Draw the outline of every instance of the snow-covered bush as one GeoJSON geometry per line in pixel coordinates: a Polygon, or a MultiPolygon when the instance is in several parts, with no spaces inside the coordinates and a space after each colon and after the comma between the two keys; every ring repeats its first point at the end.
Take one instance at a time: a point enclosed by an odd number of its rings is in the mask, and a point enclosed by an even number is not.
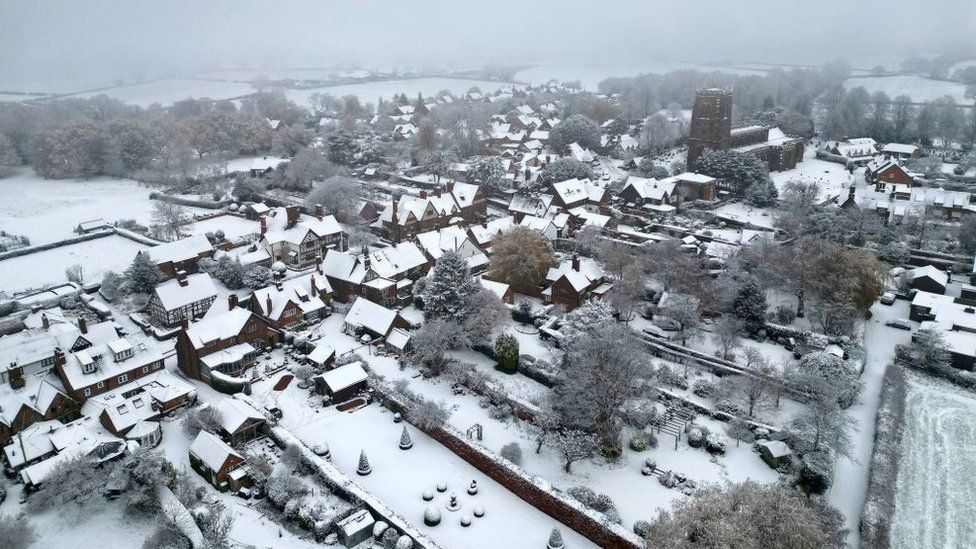
{"type": "Polygon", "coordinates": [[[297,477],[283,472],[279,472],[271,475],[267,480],[265,486],[265,492],[269,501],[280,509],[284,509],[286,505],[289,501],[295,501],[301,498],[307,494],[309,490],[305,483],[297,477]]]}
{"type": "Polygon", "coordinates": [[[684,390],[688,388],[688,383],[686,379],[680,375],[667,365],[661,365],[656,372],[656,376],[659,382],[665,385],[684,390]]]}
{"type": "Polygon", "coordinates": [[[516,442],[511,442],[502,447],[499,454],[504,458],[516,465],[521,465],[522,461],[522,451],[520,445],[516,442]]]}
{"type": "Polygon", "coordinates": [[[704,437],[704,435],[699,428],[696,427],[689,430],[687,434],[687,441],[689,445],[694,448],[701,447],[704,437]]]}
{"type": "Polygon", "coordinates": [[[195,437],[202,430],[217,433],[221,427],[222,418],[220,412],[212,406],[206,405],[200,405],[187,411],[183,419],[183,429],[185,433],[191,437],[195,437]]]}
{"type": "Polygon", "coordinates": [[[714,384],[706,379],[698,379],[693,383],[692,390],[694,395],[704,398],[711,396],[714,390],[714,384]]]}
{"type": "Polygon", "coordinates": [[[609,496],[601,493],[597,493],[590,488],[585,486],[574,486],[567,490],[568,494],[588,508],[597,511],[606,515],[610,521],[620,523],[620,518],[613,501],[609,496]]]}
{"type": "Polygon", "coordinates": [[[414,545],[413,541],[410,537],[406,535],[402,535],[396,542],[395,549],[412,549],[414,545]]]}
{"type": "Polygon", "coordinates": [[[726,438],[716,433],[710,433],[705,438],[705,446],[707,451],[711,453],[719,453],[724,454],[726,450],[726,438]]]}
{"type": "Polygon", "coordinates": [[[409,404],[408,416],[413,424],[427,431],[442,427],[447,421],[451,414],[445,403],[426,399],[420,398],[416,401],[409,404]]]}
{"type": "Polygon", "coordinates": [[[533,318],[532,313],[532,303],[529,301],[524,299],[519,301],[516,308],[512,312],[512,318],[517,322],[528,324],[532,323],[533,318]]]}
{"type": "Polygon", "coordinates": [[[633,532],[643,539],[646,535],[650,526],[649,522],[642,520],[637,520],[633,525],[633,532]]]}
{"type": "Polygon", "coordinates": [[[827,449],[818,451],[810,452],[802,456],[799,477],[800,481],[810,493],[824,493],[831,485],[836,458],[834,453],[827,449]]]}
{"type": "Polygon", "coordinates": [[[430,526],[435,526],[439,524],[441,520],[441,512],[436,507],[430,506],[425,509],[424,516],[424,521],[425,525],[430,526]]]}
{"type": "Polygon", "coordinates": [[[489,410],[489,416],[493,419],[503,421],[513,417],[514,411],[511,405],[507,404],[500,404],[491,407],[489,410]]]}
{"type": "Polygon", "coordinates": [[[494,348],[494,358],[498,364],[499,369],[512,375],[518,371],[519,363],[519,342],[515,337],[503,332],[496,337],[494,348]]]}
{"type": "Polygon", "coordinates": [[[381,538],[384,549],[395,549],[400,536],[399,532],[394,528],[387,528],[383,533],[381,538]]]}
{"type": "Polygon", "coordinates": [[[637,428],[644,428],[655,420],[657,416],[657,405],[654,401],[646,399],[634,399],[626,402],[621,409],[621,420],[627,424],[637,428]]]}
{"type": "Polygon", "coordinates": [[[629,445],[632,450],[639,452],[643,452],[650,448],[655,448],[657,445],[657,437],[652,433],[641,433],[630,438],[629,445]]]}
{"type": "Polygon", "coordinates": [[[743,407],[734,401],[728,398],[719,399],[715,404],[715,410],[721,412],[736,416],[743,416],[747,415],[743,407]]]}

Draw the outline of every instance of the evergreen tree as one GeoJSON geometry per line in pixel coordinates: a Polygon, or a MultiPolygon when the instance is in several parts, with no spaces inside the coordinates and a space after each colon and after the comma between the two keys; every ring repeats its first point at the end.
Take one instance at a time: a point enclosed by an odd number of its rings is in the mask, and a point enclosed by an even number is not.
{"type": "Polygon", "coordinates": [[[157,284],[163,281],[165,277],[152,260],[147,253],[139,251],[131,264],[125,272],[125,282],[124,287],[126,292],[131,293],[136,293],[147,294],[152,292],[157,284]]]}
{"type": "Polygon", "coordinates": [[[750,279],[740,288],[733,303],[732,310],[732,314],[743,321],[747,330],[754,332],[759,330],[764,326],[767,307],[765,293],[758,285],[755,281],[750,279]]]}
{"type": "Polygon", "coordinates": [[[361,476],[365,476],[371,474],[372,470],[367,457],[365,450],[362,449],[357,470],[357,474],[361,476]]]}
{"type": "Polygon", "coordinates": [[[458,323],[463,322],[466,312],[466,300],[480,288],[470,273],[469,267],[465,259],[456,252],[447,252],[437,261],[432,274],[428,278],[423,296],[425,317],[427,320],[439,318],[458,323]]]}
{"type": "Polygon", "coordinates": [[[406,450],[410,449],[413,445],[412,440],[407,429],[405,425],[402,431],[401,438],[399,444],[399,448],[402,450],[406,450]]]}
{"type": "Polygon", "coordinates": [[[261,265],[254,264],[247,268],[243,277],[243,285],[251,289],[259,289],[268,286],[272,280],[272,273],[270,269],[261,265]]]}
{"type": "Polygon", "coordinates": [[[498,364],[500,369],[506,373],[513,374],[517,372],[519,364],[519,342],[514,336],[503,333],[496,338],[494,352],[494,357],[498,364]]]}
{"type": "Polygon", "coordinates": [[[548,540],[547,549],[560,549],[564,547],[564,543],[560,531],[556,528],[554,528],[551,533],[548,540]]]}

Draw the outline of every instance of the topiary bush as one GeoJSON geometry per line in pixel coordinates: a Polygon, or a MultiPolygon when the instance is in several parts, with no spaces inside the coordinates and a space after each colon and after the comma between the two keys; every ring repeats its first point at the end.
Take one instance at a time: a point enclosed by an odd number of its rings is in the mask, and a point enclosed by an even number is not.
{"type": "Polygon", "coordinates": [[[522,461],[522,451],[520,445],[516,442],[511,442],[502,447],[499,454],[504,458],[516,465],[521,465],[522,461]]]}

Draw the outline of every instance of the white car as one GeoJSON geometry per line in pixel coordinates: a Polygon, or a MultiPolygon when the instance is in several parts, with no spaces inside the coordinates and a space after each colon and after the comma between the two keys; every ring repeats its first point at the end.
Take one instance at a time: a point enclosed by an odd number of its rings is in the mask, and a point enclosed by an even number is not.
{"type": "Polygon", "coordinates": [[[884,292],[880,298],[880,302],[885,305],[892,305],[896,299],[896,295],[892,292],[884,292]]]}

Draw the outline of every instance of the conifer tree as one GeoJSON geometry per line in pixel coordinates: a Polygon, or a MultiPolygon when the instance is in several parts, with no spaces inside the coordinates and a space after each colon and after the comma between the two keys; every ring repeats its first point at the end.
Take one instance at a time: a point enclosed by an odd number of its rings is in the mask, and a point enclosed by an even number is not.
{"type": "Polygon", "coordinates": [[[137,253],[132,263],[125,272],[125,288],[128,293],[138,293],[147,294],[152,292],[157,284],[163,281],[164,276],[149,256],[149,254],[141,251],[137,253]]]}
{"type": "Polygon", "coordinates": [[[423,295],[425,318],[429,320],[439,318],[449,321],[459,323],[464,320],[466,312],[466,300],[480,288],[470,273],[469,267],[465,259],[455,252],[447,252],[437,261],[432,274],[428,278],[423,295]]]}

